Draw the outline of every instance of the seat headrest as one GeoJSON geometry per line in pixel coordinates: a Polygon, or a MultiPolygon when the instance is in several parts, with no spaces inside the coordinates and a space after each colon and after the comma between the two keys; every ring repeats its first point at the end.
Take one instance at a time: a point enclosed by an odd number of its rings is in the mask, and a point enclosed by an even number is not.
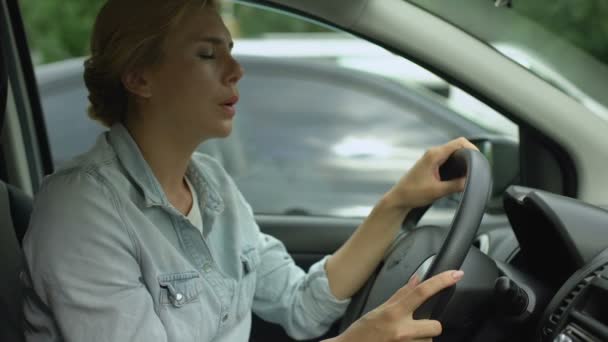
{"type": "Polygon", "coordinates": [[[0,48],[0,130],[2,129],[4,122],[6,107],[7,98],[8,80],[8,73],[4,59],[3,52],[0,48]]]}

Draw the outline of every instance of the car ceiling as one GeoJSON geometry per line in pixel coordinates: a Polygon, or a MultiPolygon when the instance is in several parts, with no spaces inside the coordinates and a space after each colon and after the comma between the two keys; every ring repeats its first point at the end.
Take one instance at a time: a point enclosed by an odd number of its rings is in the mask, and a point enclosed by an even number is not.
{"type": "Polygon", "coordinates": [[[604,177],[605,168],[603,164],[608,150],[608,139],[603,139],[608,129],[608,121],[595,115],[582,105],[505,57],[489,46],[438,18],[403,0],[248,0],[243,2],[255,3],[292,10],[323,21],[334,22],[341,28],[374,41],[384,42],[392,50],[400,53],[469,91],[518,123],[533,127],[552,140],[562,149],[568,152],[576,166],[578,178],[578,198],[596,205],[608,206],[608,197],[603,189],[608,188],[608,178],[604,177]],[[471,58],[471,51],[475,51],[475,58],[471,58]],[[578,130],[571,129],[579,126],[578,130]]]}

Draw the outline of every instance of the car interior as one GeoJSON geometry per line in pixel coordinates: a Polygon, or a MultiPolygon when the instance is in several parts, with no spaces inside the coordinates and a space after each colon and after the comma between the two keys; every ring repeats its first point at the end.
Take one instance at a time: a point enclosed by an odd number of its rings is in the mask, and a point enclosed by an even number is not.
{"type": "MultiPolygon", "coordinates": [[[[584,124],[573,113],[589,113],[583,106],[485,44],[438,17],[407,1],[395,0],[265,0],[243,1],[294,14],[340,29],[376,43],[429,69],[465,89],[518,124],[519,142],[516,152],[494,137],[476,137],[489,163],[474,153],[458,156],[447,173],[467,173],[468,181],[454,220],[430,222],[423,217],[428,208],[419,208],[407,216],[401,233],[374,274],[355,296],[344,317],[323,338],[335,336],[357,319],[386,300],[415,273],[427,277],[449,267],[462,267],[469,277],[453,291],[443,293],[417,312],[418,317],[439,318],[446,328],[446,334],[435,341],[608,341],[608,211],[599,207],[608,203],[605,196],[608,180],[604,175],[608,140],[602,138],[608,125],[600,117],[588,114],[584,124]],[[499,152],[518,153],[517,175],[507,172],[499,160],[499,152]],[[496,219],[483,210],[490,207],[502,212],[504,219],[496,219]],[[475,59],[467,51],[475,51],[475,59]]],[[[0,257],[0,341],[23,341],[22,292],[21,282],[26,278],[20,244],[27,228],[33,197],[44,176],[53,172],[52,160],[24,28],[16,0],[5,0],[0,8],[0,257]]],[[[339,247],[361,223],[361,219],[296,215],[255,215],[262,231],[282,241],[298,265],[305,269],[339,247]]],[[[280,327],[254,317],[250,341],[292,341],[280,327]]]]}
{"type": "MultiPolygon", "coordinates": [[[[20,277],[24,269],[23,256],[20,247],[22,239],[26,231],[32,207],[32,198],[17,188],[0,180],[0,228],[0,271],[4,280],[0,283],[0,304],[3,310],[0,332],[0,339],[4,341],[23,341],[22,324],[22,313],[20,277]]],[[[4,116],[8,92],[8,76],[3,54],[0,53],[0,128],[3,132],[4,116]]]]}

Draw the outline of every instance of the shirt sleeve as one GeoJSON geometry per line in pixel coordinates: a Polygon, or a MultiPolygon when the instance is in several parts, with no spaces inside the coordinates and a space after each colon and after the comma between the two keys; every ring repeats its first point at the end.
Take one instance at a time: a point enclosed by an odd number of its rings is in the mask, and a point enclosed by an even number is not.
{"type": "Polygon", "coordinates": [[[99,180],[84,172],[57,177],[43,187],[37,197],[29,230],[24,242],[24,250],[30,275],[31,287],[25,290],[24,310],[26,318],[26,341],[167,341],[166,332],[154,309],[152,298],[140,279],[137,249],[120,217],[120,205],[116,196],[99,180]]]}
{"type": "Polygon", "coordinates": [[[258,248],[260,259],[257,275],[257,283],[253,306],[253,311],[264,320],[280,324],[293,339],[311,339],[322,335],[327,332],[334,322],[343,315],[351,299],[339,300],[331,293],[325,267],[328,256],[311,266],[307,273],[295,264],[282,242],[275,238],[259,232],[258,248]]]}

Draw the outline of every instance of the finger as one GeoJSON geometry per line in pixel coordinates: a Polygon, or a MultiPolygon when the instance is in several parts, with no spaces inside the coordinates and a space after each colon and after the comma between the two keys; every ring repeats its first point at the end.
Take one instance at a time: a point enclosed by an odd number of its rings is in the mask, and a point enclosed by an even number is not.
{"type": "Polygon", "coordinates": [[[455,139],[442,146],[436,150],[434,154],[437,162],[440,165],[447,160],[449,156],[453,154],[456,151],[462,148],[467,148],[475,150],[478,150],[477,147],[470,142],[466,139],[461,137],[462,138],[455,139]]]}
{"type": "Polygon", "coordinates": [[[409,322],[409,324],[403,326],[403,333],[399,335],[405,336],[415,341],[424,340],[441,335],[442,331],[442,326],[440,322],[435,320],[415,320],[409,322]]]}
{"type": "Polygon", "coordinates": [[[436,320],[429,320],[425,319],[423,320],[416,320],[415,322],[422,334],[422,335],[418,337],[427,338],[436,337],[442,334],[442,326],[440,322],[436,320]]]}
{"type": "Polygon", "coordinates": [[[410,278],[410,279],[407,284],[410,288],[415,288],[420,282],[420,278],[417,274],[413,274],[410,278]]]}
{"type": "Polygon", "coordinates": [[[461,271],[446,271],[431,278],[423,282],[407,294],[404,299],[406,308],[411,312],[415,311],[417,308],[431,297],[444,289],[452,286],[460,280],[465,273],[461,271]]]}
{"type": "Polygon", "coordinates": [[[464,189],[466,184],[466,180],[465,176],[460,178],[447,181],[443,181],[439,183],[441,194],[443,196],[453,193],[458,192],[462,192],[464,189]]]}
{"type": "Polygon", "coordinates": [[[449,143],[453,143],[460,146],[462,148],[466,148],[479,151],[477,147],[477,146],[472,143],[467,139],[463,137],[459,137],[459,138],[453,140],[449,143]]]}
{"type": "Polygon", "coordinates": [[[420,282],[420,277],[416,274],[415,274],[410,277],[409,281],[394,294],[387,302],[388,303],[398,301],[402,298],[406,296],[408,292],[412,291],[420,282]]]}
{"type": "Polygon", "coordinates": [[[442,327],[440,322],[435,320],[429,319],[421,319],[416,321],[416,324],[420,326],[420,330],[423,331],[423,335],[419,337],[436,337],[440,335],[443,331],[443,327],[442,327]]]}

